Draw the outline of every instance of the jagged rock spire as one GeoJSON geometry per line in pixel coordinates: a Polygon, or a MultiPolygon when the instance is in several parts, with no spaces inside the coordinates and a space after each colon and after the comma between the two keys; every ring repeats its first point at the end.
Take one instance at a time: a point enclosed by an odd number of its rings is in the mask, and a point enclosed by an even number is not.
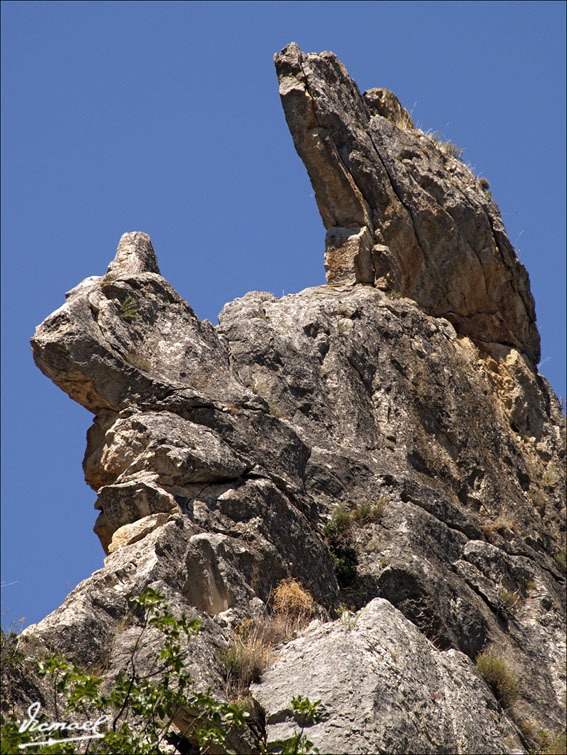
{"type": "Polygon", "coordinates": [[[460,335],[469,336],[487,352],[499,352],[499,344],[519,348],[535,364],[540,358],[539,336],[535,323],[535,309],[527,272],[518,259],[504,229],[497,206],[478,177],[458,159],[459,149],[413,127],[413,121],[393,93],[377,88],[361,94],[345,68],[333,53],[305,54],[293,42],[275,56],[282,103],[295,146],[308,171],[327,236],[325,264],[328,284],[363,283],[396,290],[415,300],[426,313],[450,319],[460,335]]]}

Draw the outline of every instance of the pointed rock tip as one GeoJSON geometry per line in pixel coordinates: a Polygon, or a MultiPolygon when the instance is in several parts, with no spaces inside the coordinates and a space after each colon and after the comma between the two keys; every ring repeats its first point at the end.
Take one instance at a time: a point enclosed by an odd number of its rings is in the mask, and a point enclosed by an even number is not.
{"type": "Polygon", "coordinates": [[[140,231],[126,232],[121,236],[115,257],[109,265],[106,273],[118,274],[131,273],[152,272],[160,274],[156,255],[149,235],[140,231]]]}
{"type": "Polygon", "coordinates": [[[283,48],[279,54],[292,53],[300,53],[301,51],[297,43],[293,41],[292,41],[283,48]]]}
{"type": "Polygon", "coordinates": [[[414,129],[415,126],[409,112],[402,105],[399,99],[394,93],[387,89],[383,88],[372,88],[364,92],[362,96],[366,104],[371,115],[377,114],[391,121],[397,126],[402,129],[414,129]]]}

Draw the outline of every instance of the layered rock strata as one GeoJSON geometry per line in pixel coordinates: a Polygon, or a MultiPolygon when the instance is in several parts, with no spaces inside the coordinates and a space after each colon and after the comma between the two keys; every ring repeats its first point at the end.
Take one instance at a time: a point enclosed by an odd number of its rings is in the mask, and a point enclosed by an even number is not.
{"type": "Polygon", "coordinates": [[[563,725],[565,671],[565,577],[560,564],[565,545],[563,485],[565,447],[560,404],[535,366],[538,342],[527,278],[501,228],[497,208],[462,166],[417,132],[394,96],[382,89],[361,95],[332,54],[305,55],[292,44],[276,58],[284,106],[298,150],[307,163],[326,227],[329,284],[280,298],[254,291],[224,306],[217,328],[200,319],[162,276],[148,235],[125,233],[106,275],[89,277],[68,293],[66,303],[40,325],[32,341],[35,362],[57,385],[94,414],[84,461],[85,479],[97,493],[95,530],[107,555],[104,567],[74,589],[60,608],[25,633],[77,660],[116,670],[124,660],[128,634],[123,625],[129,598],[151,584],[205,627],[192,649],[193,678],[219,695],[225,692],[219,652],[234,636],[234,625],[262,610],[279,580],[292,576],[310,590],[324,619],[332,619],[340,603],[360,612],[349,622],[323,623],[278,652],[278,661],[253,693],[265,709],[269,742],[280,735],[292,693],[322,699],[323,715],[311,738],[326,752],[508,752],[529,747],[522,721],[553,733],[563,725]],[[326,528],[340,504],[349,513],[366,504],[380,515],[360,520],[349,535],[359,563],[351,581],[338,583],[326,528]],[[474,668],[477,655],[486,650],[502,658],[521,683],[513,711],[504,708],[474,668]],[[423,143],[420,155],[394,151],[423,143]]]}

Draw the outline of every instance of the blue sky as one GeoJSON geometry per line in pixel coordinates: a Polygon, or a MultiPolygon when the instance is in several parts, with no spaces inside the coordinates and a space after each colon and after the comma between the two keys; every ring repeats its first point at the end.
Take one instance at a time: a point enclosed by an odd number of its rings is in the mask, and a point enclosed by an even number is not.
{"type": "Polygon", "coordinates": [[[59,605],[71,589],[103,564],[103,552],[93,531],[95,493],[84,483],[81,466],[91,414],[70,400],[34,366],[29,341],[37,324],[64,302],[64,292],[89,275],[104,273],[123,231],[143,230],[151,235],[162,272],[202,318],[215,319],[223,304],[251,290],[267,290],[278,296],[324,282],[323,258],[324,232],[305,170],[294,150],[279,98],[272,56],[293,39],[305,51],[334,50],[362,90],[378,85],[394,90],[421,129],[439,131],[465,151],[464,160],[489,180],[511,240],[530,275],[542,340],[542,370],[560,396],[565,396],[565,6],[564,2],[34,2],[2,2],[2,224],[3,572],[3,623],[26,616],[23,624],[37,621],[59,605]]]}

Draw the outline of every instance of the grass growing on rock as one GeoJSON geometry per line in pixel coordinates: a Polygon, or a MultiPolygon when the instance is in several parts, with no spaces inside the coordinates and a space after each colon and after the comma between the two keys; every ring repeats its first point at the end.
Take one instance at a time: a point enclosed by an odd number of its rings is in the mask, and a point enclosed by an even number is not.
{"type": "Polygon", "coordinates": [[[358,578],[358,573],[357,569],[359,561],[358,551],[354,546],[352,537],[354,529],[363,527],[368,524],[379,521],[383,515],[389,499],[383,495],[374,502],[360,502],[350,508],[343,503],[339,504],[333,512],[331,519],[324,527],[323,533],[334,561],[336,579],[341,588],[348,587],[354,584],[358,578]]]}
{"type": "Polygon", "coordinates": [[[567,734],[565,730],[551,734],[545,730],[540,730],[537,737],[539,746],[537,751],[538,755],[565,755],[567,752],[567,734]]]}
{"type": "Polygon", "coordinates": [[[520,690],[518,681],[516,677],[501,658],[488,652],[480,653],[476,660],[476,664],[477,668],[483,677],[492,688],[497,698],[505,708],[509,708],[518,699],[520,690]]]}
{"type": "Polygon", "coordinates": [[[291,639],[313,619],[314,602],[310,593],[292,578],[282,580],[275,589],[270,602],[271,612],[266,611],[260,617],[248,619],[236,628],[237,636],[229,648],[219,655],[227,670],[227,677],[230,693],[235,696],[243,695],[251,683],[259,681],[263,672],[270,666],[274,659],[276,646],[291,639]]]}

